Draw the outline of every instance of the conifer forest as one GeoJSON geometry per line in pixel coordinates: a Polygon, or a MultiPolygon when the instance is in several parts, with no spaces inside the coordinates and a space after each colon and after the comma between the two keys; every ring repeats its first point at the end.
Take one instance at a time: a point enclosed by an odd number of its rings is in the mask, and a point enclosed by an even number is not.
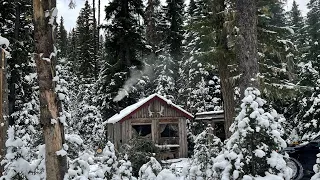
{"type": "Polygon", "coordinates": [[[320,0],[0,0],[0,180],[301,180],[320,180],[320,0]],[[69,5],[68,10],[79,8],[79,13],[74,13],[74,25],[70,24],[70,17],[64,16],[58,3],[69,5]]]}

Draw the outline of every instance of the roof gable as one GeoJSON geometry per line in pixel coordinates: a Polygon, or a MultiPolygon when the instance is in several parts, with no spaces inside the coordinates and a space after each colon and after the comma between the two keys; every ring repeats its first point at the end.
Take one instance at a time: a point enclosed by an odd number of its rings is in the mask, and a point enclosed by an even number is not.
{"type": "Polygon", "coordinates": [[[132,105],[131,105],[120,111],[120,113],[116,114],[107,120],[105,123],[111,123],[113,124],[118,122],[122,122],[128,119],[135,113],[143,107],[147,105],[156,100],[160,101],[161,103],[169,105],[169,107],[179,112],[185,117],[189,119],[193,119],[193,115],[186,111],[180,107],[174,104],[169,100],[160,95],[156,94],[153,94],[146,98],[132,105]]]}

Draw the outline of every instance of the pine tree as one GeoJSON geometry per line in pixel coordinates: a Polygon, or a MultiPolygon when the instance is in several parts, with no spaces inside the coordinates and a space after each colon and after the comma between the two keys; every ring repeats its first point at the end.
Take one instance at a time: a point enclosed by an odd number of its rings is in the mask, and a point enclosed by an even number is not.
{"type": "Polygon", "coordinates": [[[319,63],[320,55],[319,34],[320,32],[318,31],[320,27],[320,1],[318,0],[311,0],[308,4],[308,8],[310,9],[307,15],[307,24],[308,42],[309,47],[307,51],[306,57],[308,61],[311,61],[315,69],[318,71],[320,66],[319,63]]]}
{"type": "Polygon", "coordinates": [[[257,177],[279,177],[290,180],[291,176],[290,168],[287,167],[284,158],[285,157],[277,152],[286,147],[286,142],[280,137],[283,133],[280,123],[280,120],[275,110],[272,110],[270,113],[264,109],[265,100],[261,99],[259,90],[252,88],[247,88],[241,106],[242,110],[236,118],[234,124],[230,127],[233,134],[228,141],[226,145],[226,150],[217,157],[215,161],[214,168],[218,175],[219,179],[240,179],[244,178],[251,179],[257,177]]]}
{"type": "Polygon", "coordinates": [[[89,179],[90,171],[90,163],[92,163],[93,159],[93,155],[87,153],[83,153],[77,158],[69,162],[69,168],[67,173],[65,177],[64,176],[64,180],[79,179],[89,179]]]}
{"type": "Polygon", "coordinates": [[[101,178],[111,179],[115,174],[116,174],[118,165],[117,156],[116,158],[114,146],[109,140],[106,145],[104,149],[103,150],[102,155],[103,156],[99,157],[99,161],[102,163],[98,165],[101,169],[103,173],[104,177],[101,178]]]}
{"type": "Polygon", "coordinates": [[[213,169],[214,158],[219,154],[221,150],[222,144],[221,140],[213,134],[214,129],[211,127],[207,127],[203,132],[198,135],[195,141],[194,154],[192,160],[192,162],[190,166],[188,179],[192,180],[203,179],[208,179],[212,178],[214,174],[213,169]]]}
{"type": "Polygon", "coordinates": [[[76,73],[80,81],[81,82],[85,83],[92,82],[90,79],[94,78],[96,64],[94,56],[94,46],[95,46],[94,42],[93,31],[95,31],[94,27],[93,26],[94,23],[92,18],[93,16],[92,7],[90,6],[88,1],[86,1],[85,4],[84,8],[82,8],[78,17],[76,27],[76,36],[75,34],[76,40],[76,48],[75,52],[76,58],[74,64],[75,62],[76,68],[76,73]]]}
{"type": "Polygon", "coordinates": [[[182,49],[183,31],[184,11],[184,1],[182,0],[174,0],[176,1],[167,0],[167,6],[165,6],[166,18],[167,22],[169,23],[167,33],[166,40],[169,46],[169,50],[170,54],[177,64],[177,62],[181,57],[183,51],[182,49]]]}
{"type": "Polygon", "coordinates": [[[116,177],[114,178],[117,180],[131,180],[135,179],[132,174],[132,168],[131,163],[128,159],[128,156],[126,155],[124,155],[123,159],[119,160],[119,165],[116,177]]]}
{"type": "Polygon", "coordinates": [[[294,34],[292,35],[291,36],[291,41],[295,44],[297,49],[301,50],[300,48],[303,48],[304,43],[303,34],[305,33],[305,29],[304,26],[305,26],[303,17],[302,16],[301,12],[298,5],[295,0],[294,0],[292,5],[292,9],[289,11],[288,16],[288,23],[293,30],[294,30],[294,34]]]}
{"type": "MultiPolygon", "coordinates": [[[[166,61],[165,68],[168,73],[160,75],[167,76],[166,78],[170,79],[173,89],[171,87],[169,92],[165,91],[162,95],[170,95],[175,98],[174,102],[181,104],[175,100],[179,99],[179,91],[180,87],[183,87],[183,82],[179,76],[179,69],[182,57],[183,49],[182,42],[184,38],[183,36],[184,32],[183,28],[184,14],[184,0],[174,0],[176,1],[167,0],[167,5],[163,7],[165,13],[164,20],[166,26],[163,27],[165,32],[164,37],[163,35],[166,44],[165,49],[166,57],[166,61]]],[[[158,79],[161,83],[159,84],[163,84],[164,79],[158,79]]]]}
{"type": "MultiPolygon", "coordinates": [[[[295,128],[297,133],[301,139],[301,140],[305,141],[309,141],[313,139],[317,136],[319,135],[320,127],[320,123],[318,122],[319,116],[320,115],[317,109],[320,107],[319,99],[320,99],[319,79],[318,79],[315,84],[315,88],[311,96],[304,97],[301,101],[302,107],[299,112],[297,116],[298,120],[299,119],[297,127],[295,128]]],[[[316,74],[317,76],[315,77],[319,77],[318,73],[316,74]]]]}
{"type": "Polygon", "coordinates": [[[57,43],[58,47],[57,47],[60,52],[59,55],[60,58],[68,56],[67,55],[67,41],[68,43],[67,35],[67,31],[65,29],[64,24],[64,20],[62,16],[60,19],[60,23],[58,28],[57,37],[57,43]]]}
{"type": "Polygon", "coordinates": [[[143,5],[141,0],[129,0],[119,1],[113,0],[106,8],[106,20],[110,21],[110,24],[106,25],[105,29],[106,31],[106,42],[105,44],[107,56],[107,60],[101,68],[98,80],[96,84],[98,94],[97,99],[101,112],[104,112],[102,117],[109,117],[116,113],[121,108],[123,108],[130,104],[134,104],[138,98],[139,100],[139,93],[131,93],[129,97],[125,97],[129,95],[131,88],[139,77],[141,73],[139,72],[143,65],[142,65],[140,53],[144,50],[144,45],[141,34],[142,34],[142,26],[140,23],[140,19],[143,15],[143,5]],[[128,80],[130,76],[132,76],[131,81],[126,82],[130,84],[125,84],[126,80],[128,80]],[[134,75],[138,76],[136,79],[134,75]]]}
{"type": "Polygon", "coordinates": [[[74,101],[72,104],[73,114],[74,116],[70,124],[75,134],[79,134],[83,140],[88,149],[92,150],[96,150],[103,147],[105,144],[104,138],[105,138],[103,121],[99,109],[94,105],[93,100],[93,84],[85,84],[77,86],[82,90],[73,93],[75,93],[73,97],[74,101]]]}

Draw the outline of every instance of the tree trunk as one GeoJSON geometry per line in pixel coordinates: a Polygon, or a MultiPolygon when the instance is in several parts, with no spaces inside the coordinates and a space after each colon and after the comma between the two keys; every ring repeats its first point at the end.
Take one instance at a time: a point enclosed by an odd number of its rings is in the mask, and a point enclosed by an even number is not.
{"type": "Polygon", "coordinates": [[[256,0],[236,0],[236,8],[237,12],[236,17],[236,25],[238,29],[237,35],[236,46],[236,58],[239,64],[240,81],[239,83],[240,93],[241,100],[244,96],[244,92],[247,87],[254,87],[258,88],[259,84],[257,79],[257,75],[259,71],[258,63],[257,28],[257,13],[256,0]]]}
{"type": "Polygon", "coordinates": [[[53,56],[54,50],[54,35],[55,31],[52,24],[49,20],[55,18],[53,13],[56,7],[56,0],[33,0],[34,29],[35,51],[35,58],[38,76],[40,95],[40,120],[43,130],[46,148],[46,180],[62,180],[67,169],[66,156],[60,156],[55,153],[63,148],[64,136],[64,128],[59,119],[59,101],[55,92],[55,85],[52,80],[55,75],[55,57],[53,56]],[[51,123],[52,118],[58,122],[56,123],[51,123]]]}
{"type": "Polygon", "coordinates": [[[231,65],[233,58],[232,54],[228,47],[227,42],[227,34],[226,27],[224,27],[225,17],[224,13],[222,13],[225,9],[225,0],[219,0],[215,7],[216,17],[216,27],[217,35],[216,35],[218,51],[219,67],[219,72],[221,88],[222,98],[223,102],[225,126],[225,133],[227,139],[232,135],[229,129],[234,120],[235,112],[234,87],[233,84],[231,71],[228,65],[231,65]]]}
{"type": "MultiPolygon", "coordinates": [[[[4,50],[0,48],[1,52],[0,58],[1,62],[0,77],[1,75],[0,84],[1,87],[0,104],[1,113],[0,120],[0,161],[2,161],[6,154],[6,148],[5,143],[7,139],[7,130],[9,117],[8,112],[9,112],[8,101],[8,94],[7,75],[6,60],[4,50]]],[[[4,166],[2,164],[0,167],[0,173],[2,174],[4,170],[4,166]]]]}

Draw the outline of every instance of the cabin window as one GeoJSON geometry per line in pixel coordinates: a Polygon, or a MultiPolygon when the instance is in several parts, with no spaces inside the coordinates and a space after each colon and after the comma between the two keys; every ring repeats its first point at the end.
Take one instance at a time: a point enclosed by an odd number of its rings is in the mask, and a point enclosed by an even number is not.
{"type": "Polygon", "coordinates": [[[179,131],[178,124],[162,124],[160,125],[161,135],[159,136],[164,137],[179,137],[179,131]]]}
{"type": "Polygon", "coordinates": [[[151,124],[149,125],[134,125],[132,126],[135,131],[136,131],[137,135],[142,136],[151,136],[151,124]]]}

